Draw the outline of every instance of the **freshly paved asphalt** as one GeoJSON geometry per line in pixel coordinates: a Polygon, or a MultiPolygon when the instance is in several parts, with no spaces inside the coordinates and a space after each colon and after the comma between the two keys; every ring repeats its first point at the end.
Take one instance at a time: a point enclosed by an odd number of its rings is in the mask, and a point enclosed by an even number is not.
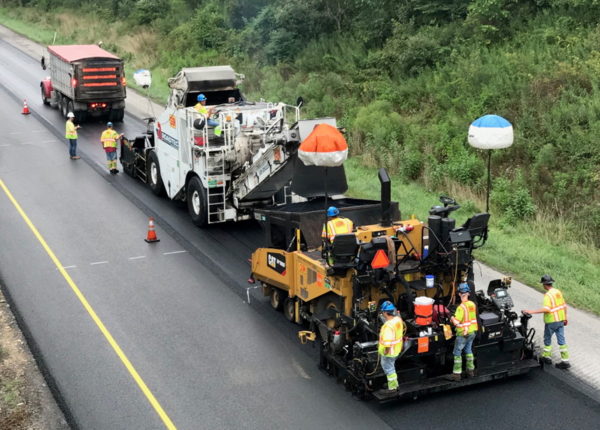
{"type": "MultiPolygon", "coordinates": [[[[433,396],[417,401],[384,406],[356,401],[331,379],[317,371],[313,348],[299,345],[295,337],[296,327],[272,310],[256,289],[251,291],[248,305],[246,283],[249,253],[262,243],[260,231],[254,223],[229,224],[202,230],[192,226],[185,208],[154,196],[143,184],[123,175],[112,177],[105,172],[103,153],[98,140],[102,127],[100,123],[86,123],[80,131],[79,150],[83,160],[70,161],[62,134],[65,122],[56,111],[41,105],[38,83],[44,75],[37,62],[0,40],[0,116],[3,126],[0,143],[0,177],[26,212],[110,332],[175,425],[182,429],[225,428],[432,428],[454,428],[459,413],[464,425],[491,428],[549,428],[596,427],[600,421],[600,406],[546,373],[535,371],[527,376],[433,396]],[[144,241],[148,214],[157,216],[160,244],[147,245],[144,241]],[[20,116],[21,105],[17,99],[27,98],[35,116],[20,116]]],[[[38,352],[53,380],[74,423],[82,429],[138,429],[165,428],[162,421],[6,196],[0,192],[0,274],[38,352]]],[[[129,116],[117,129],[130,136],[144,127],[138,120],[129,116]]]]}

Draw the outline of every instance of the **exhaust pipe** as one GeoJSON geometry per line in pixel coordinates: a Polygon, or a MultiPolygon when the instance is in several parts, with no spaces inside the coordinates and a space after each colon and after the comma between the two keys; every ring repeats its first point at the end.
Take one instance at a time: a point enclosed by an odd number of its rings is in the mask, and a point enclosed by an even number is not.
{"type": "Polygon", "coordinates": [[[381,184],[381,209],[382,213],[381,224],[384,227],[388,227],[392,225],[392,219],[391,196],[391,181],[388,174],[387,170],[384,168],[380,168],[378,174],[379,179],[381,184]]]}

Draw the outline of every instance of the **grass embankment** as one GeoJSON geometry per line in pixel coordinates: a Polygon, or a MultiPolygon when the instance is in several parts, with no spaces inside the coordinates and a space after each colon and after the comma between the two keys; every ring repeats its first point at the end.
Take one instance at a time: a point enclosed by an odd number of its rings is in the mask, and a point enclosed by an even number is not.
{"type": "MultiPolygon", "coordinates": [[[[585,230],[580,230],[580,236],[575,236],[572,232],[578,230],[566,220],[553,219],[538,215],[534,219],[520,222],[510,225],[493,215],[491,223],[490,239],[484,247],[475,252],[478,259],[530,285],[537,286],[541,275],[549,272],[558,281],[556,285],[563,289],[570,303],[587,310],[600,314],[600,289],[595,285],[600,277],[600,251],[588,239],[585,230]]],[[[135,88],[131,73],[138,68],[151,68],[153,75],[153,85],[149,93],[156,101],[165,102],[168,92],[166,81],[173,71],[163,66],[152,66],[160,63],[157,51],[159,35],[151,30],[134,31],[118,20],[107,25],[106,20],[94,15],[74,15],[70,13],[44,14],[37,10],[24,8],[17,11],[0,8],[0,23],[42,44],[58,43],[96,43],[102,39],[105,48],[118,54],[126,60],[128,81],[135,88]],[[55,35],[57,27],[61,32],[55,35]]],[[[434,193],[415,183],[408,184],[395,175],[393,189],[394,199],[398,201],[404,216],[414,214],[421,219],[425,219],[431,206],[438,203],[439,193],[434,193]]],[[[347,169],[351,195],[358,197],[379,198],[379,185],[375,169],[364,167],[360,159],[355,158],[347,163],[347,169]]],[[[480,196],[468,191],[465,187],[447,186],[449,194],[456,198],[464,207],[456,215],[458,223],[462,223],[469,215],[483,209],[480,196]]],[[[248,63],[242,72],[254,71],[258,77],[262,76],[261,82],[270,82],[268,69],[248,63]]],[[[284,92],[287,85],[278,74],[271,83],[278,87],[278,93],[284,92]]],[[[376,163],[370,153],[365,161],[372,165],[376,163]]],[[[374,118],[373,123],[381,123],[374,118]]]]}
{"type": "MultiPolygon", "coordinates": [[[[550,273],[557,282],[556,286],[563,290],[570,304],[600,314],[600,289],[597,284],[600,277],[600,251],[592,246],[584,246],[575,238],[570,235],[569,230],[556,223],[554,229],[547,227],[554,225],[551,219],[538,219],[513,225],[504,225],[492,216],[488,243],[474,252],[477,259],[525,283],[541,290],[539,281],[542,274],[550,273]]],[[[430,207],[439,203],[439,193],[433,193],[421,185],[403,182],[398,176],[392,176],[392,199],[399,202],[402,217],[406,219],[413,215],[422,220],[426,219],[430,207]]],[[[354,158],[345,163],[349,187],[349,194],[355,197],[378,199],[380,186],[375,169],[364,167],[358,158],[354,158]]],[[[461,190],[456,190],[451,194],[463,207],[458,211],[453,213],[459,225],[471,215],[484,209],[484,203],[479,202],[473,203],[473,196],[461,190]]]]}

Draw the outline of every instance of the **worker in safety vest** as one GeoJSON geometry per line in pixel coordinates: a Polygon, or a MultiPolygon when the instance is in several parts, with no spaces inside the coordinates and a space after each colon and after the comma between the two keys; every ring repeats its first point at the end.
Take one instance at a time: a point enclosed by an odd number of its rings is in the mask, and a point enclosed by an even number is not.
{"type": "Polygon", "coordinates": [[[344,234],[351,233],[354,227],[353,223],[350,219],[339,217],[339,211],[336,207],[332,206],[328,208],[327,212],[328,222],[323,226],[322,235],[323,239],[327,238],[332,243],[336,234],[344,234]]]}
{"type": "Polygon", "coordinates": [[[107,167],[111,174],[115,174],[118,173],[117,164],[117,151],[118,139],[123,136],[114,130],[112,122],[107,122],[107,129],[103,131],[100,139],[107,157],[107,167]]]}
{"type": "Polygon", "coordinates": [[[386,321],[381,328],[379,338],[378,352],[380,357],[381,366],[387,378],[387,390],[382,390],[386,394],[391,394],[395,392],[399,385],[395,367],[395,363],[401,351],[403,346],[404,324],[400,316],[397,314],[395,306],[389,301],[385,301],[381,306],[381,311],[386,321]]]}
{"type": "Polygon", "coordinates": [[[210,118],[213,113],[213,108],[209,109],[206,107],[207,97],[203,94],[198,94],[197,99],[198,103],[193,108],[200,114],[204,116],[209,127],[214,127],[215,129],[214,131],[216,136],[221,136],[221,128],[219,122],[215,121],[210,118]]]}
{"type": "Polygon", "coordinates": [[[81,126],[74,124],[74,119],[75,115],[71,112],[68,112],[67,117],[65,128],[65,137],[69,142],[69,153],[72,160],[80,159],[76,152],[77,152],[77,140],[78,136],[77,131],[81,126]]]}
{"type": "Polygon", "coordinates": [[[552,335],[556,334],[560,352],[561,360],[555,367],[562,369],[566,369],[570,368],[568,349],[565,339],[564,332],[564,328],[567,324],[567,307],[565,299],[561,292],[553,286],[554,280],[550,275],[544,275],[541,279],[541,283],[546,291],[543,301],[543,308],[535,310],[523,310],[522,313],[534,314],[543,313],[545,325],[544,334],[544,346],[542,354],[542,361],[546,364],[552,365],[552,335]]]}
{"type": "Polygon", "coordinates": [[[477,316],[477,309],[475,303],[469,300],[470,287],[466,282],[459,285],[458,291],[461,303],[457,308],[454,315],[451,319],[456,328],[456,338],[453,352],[454,360],[453,373],[446,378],[453,381],[460,381],[462,372],[462,354],[464,350],[466,358],[466,372],[469,377],[475,376],[474,356],[472,350],[472,346],[478,329],[477,316]]]}

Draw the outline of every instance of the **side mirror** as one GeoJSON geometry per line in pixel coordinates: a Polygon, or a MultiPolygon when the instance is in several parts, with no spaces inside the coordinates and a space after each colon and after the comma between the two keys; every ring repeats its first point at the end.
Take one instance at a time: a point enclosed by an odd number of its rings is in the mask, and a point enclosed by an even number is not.
{"type": "Polygon", "coordinates": [[[298,97],[296,101],[296,105],[298,108],[302,107],[304,103],[304,99],[302,97],[298,97]]]}
{"type": "Polygon", "coordinates": [[[46,70],[47,69],[46,64],[45,58],[46,57],[42,56],[41,61],[41,66],[43,70],[46,70]]]}

